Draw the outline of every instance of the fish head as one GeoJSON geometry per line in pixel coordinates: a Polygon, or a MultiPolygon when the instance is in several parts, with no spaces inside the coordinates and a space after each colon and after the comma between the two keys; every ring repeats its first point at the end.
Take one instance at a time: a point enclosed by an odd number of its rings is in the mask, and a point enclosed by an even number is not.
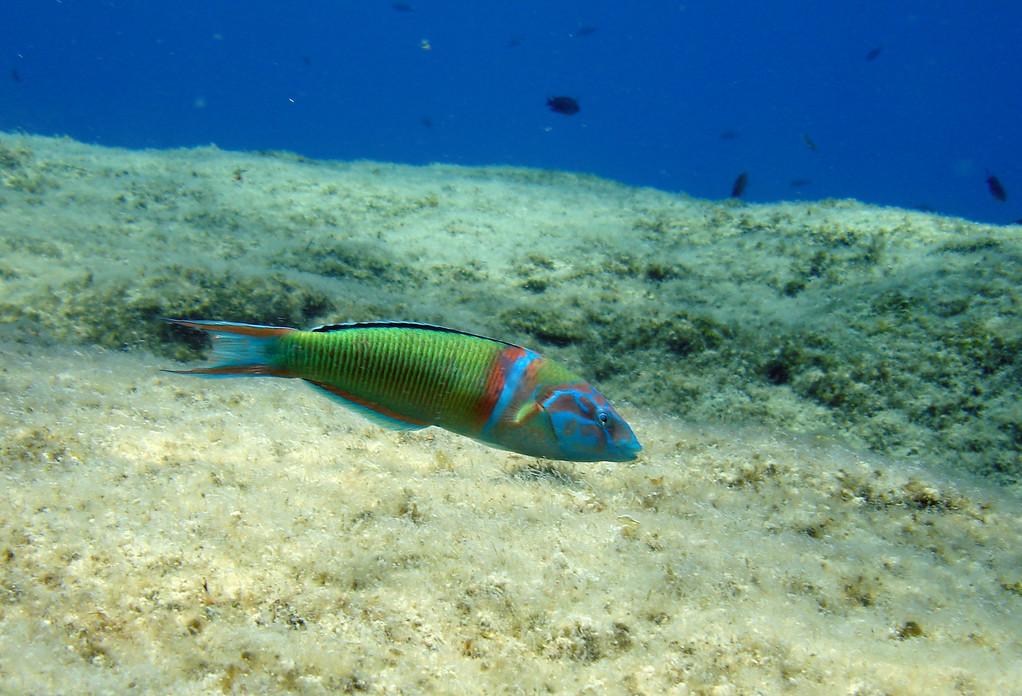
{"type": "Polygon", "coordinates": [[[573,461],[629,461],[634,459],[642,448],[630,427],[604,396],[587,382],[546,385],[537,395],[536,404],[538,408],[537,418],[543,421],[553,435],[553,444],[558,453],[544,456],[573,461]]]}

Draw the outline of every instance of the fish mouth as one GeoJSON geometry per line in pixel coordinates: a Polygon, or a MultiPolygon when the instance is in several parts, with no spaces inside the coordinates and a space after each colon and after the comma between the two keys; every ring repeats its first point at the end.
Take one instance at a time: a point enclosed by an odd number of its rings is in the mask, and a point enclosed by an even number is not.
{"type": "Polygon", "coordinates": [[[611,453],[614,456],[607,458],[611,461],[631,461],[637,458],[639,453],[643,448],[634,437],[629,441],[621,442],[616,444],[611,453]]]}

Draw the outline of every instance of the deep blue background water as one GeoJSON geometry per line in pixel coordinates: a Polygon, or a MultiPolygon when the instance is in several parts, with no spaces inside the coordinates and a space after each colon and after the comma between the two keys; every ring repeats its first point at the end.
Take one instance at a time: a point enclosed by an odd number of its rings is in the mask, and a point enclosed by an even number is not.
{"type": "Polygon", "coordinates": [[[749,201],[851,197],[874,203],[923,208],[1001,224],[1022,218],[1022,5],[1018,0],[857,0],[853,2],[730,0],[590,0],[584,3],[553,0],[406,0],[413,10],[397,10],[389,0],[211,2],[207,0],[6,0],[0,29],[0,129],[64,135],[95,143],[135,147],[215,145],[227,149],[287,149],[315,158],[368,159],[413,163],[508,164],[588,172],[625,182],[713,198],[727,198],[740,171],[750,175],[745,197],[749,201]],[[544,100],[555,95],[573,96],[581,105],[580,113],[568,117],[548,111],[544,100]],[[984,181],[989,168],[1007,188],[1008,202],[993,200],[984,181]]]}

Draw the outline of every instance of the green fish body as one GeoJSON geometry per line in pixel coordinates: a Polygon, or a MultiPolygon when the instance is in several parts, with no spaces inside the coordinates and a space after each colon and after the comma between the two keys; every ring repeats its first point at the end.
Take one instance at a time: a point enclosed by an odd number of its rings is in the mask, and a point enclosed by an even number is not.
{"type": "Polygon", "coordinates": [[[213,338],[215,366],[175,372],[209,377],[269,376],[301,379],[385,427],[410,429],[435,425],[504,449],[538,457],[576,461],[625,461],[633,459],[641,448],[630,427],[599,392],[580,377],[535,352],[512,344],[437,326],[404,322],[369,322],[322,326],[306,331],[289,328],[210,321],[169,320],[173,323],[209,332],[213,338]]]}

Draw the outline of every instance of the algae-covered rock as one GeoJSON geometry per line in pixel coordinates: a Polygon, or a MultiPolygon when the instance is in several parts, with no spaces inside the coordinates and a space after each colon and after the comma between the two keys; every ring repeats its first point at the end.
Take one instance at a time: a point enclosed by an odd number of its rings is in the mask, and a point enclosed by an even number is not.
{"type": "Polygon", "coordinates": [[[177,357],[195,357],[195,336],[163,326],[162,317],[193,317],[303,326],[334,321],[401,319],[438,323],[529,345],[596,381],[611,398],[701,422],[749,424],[838,439],[852,446],[954,466],[1011,481],[1022,478],[1022,410],[1018,396],[1022,349],[1022,231],[842,200],[773,205],[719,204],[656,191],[632,189],[593,177],[519,169],[319,162],[280,153],[233,153],[212,149],[134,152],[91,147],[64,140],[9,135],[0,138],[0,251],[0,320],[11,334],[153,350],[177,357]],[[37,191],[22,183],[42,181],[37,191]]]}

